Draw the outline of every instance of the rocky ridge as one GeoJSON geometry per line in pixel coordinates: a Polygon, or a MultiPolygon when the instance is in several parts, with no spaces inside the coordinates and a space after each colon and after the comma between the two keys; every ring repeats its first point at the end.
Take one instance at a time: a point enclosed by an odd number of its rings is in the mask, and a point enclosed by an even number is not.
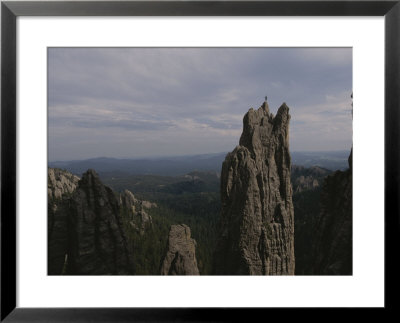
{"type": "Polygon", "coordinates": [[[48,168],[48,199],[59,199],[65,194],[74,192],[77,186],[79,179],[79,177],[68,172],[60,169],[48,168]]]}
{"type": "Polygon", "coordinates": [[[275,117],[270,113],[267,101],[257,110],[250,109],[243,118],[243,131],[238,146],[226,156],[222,166],[221,181],[221,196],[222,206],[220,226],[220,232],[215,254],[215,274],[226,275],[293,275],[295,263],[294,254],[294,215],[292,199],[292,189],[290,177],[291,165],[291,159],[289,151],[289,124],[290,118],[288,106],[283,102],[275,117]]]}
{"type": "Polygon", "coordinates": [[[125,190],[120,194],[119,201],[122,208],[126,210],[129,219],[129,223],[135,231],[142,235],[146,233],[146,228],[152,225],[152,219],[150,215],[145,211],[153,207],[157,207],[157,203],[152,203],[148,201],[140,200],[136,199],[134,195],[129,190],[125,190]]]}
{"type": "Polygon", "coordinates": [[[132,193],[127,190],[120,194],[116,193],[102,183],[95,170],[89,170],[83,174],[82,179],[66,171],[48,168],[48,254],[49,258],[48,265],[48,274],[53,275],[65,274],[98,275],[131,274],[133,269],[132,262],[133,257],[130,244],[127,224],[142,234],[151,226],[151,217],[146,213],[145,209],[156,207],[155,203],[136,199],[132,193]]]}
{"type": "Polygon", "coordinates": [[[320,187],[323,182],[325,177],[331,173],[331,171],[317,166],[314,166],[307,168],[303,166],[292,165],[291,172],[291,178],[293,189],[294,194],[308,190],[312,190],[320,187]]]}
{"type": "Polygon", "coordinates": [[[67,222],[69,213],[70,199],[78,184],[79,179],[80,178],[64,170],[49,168],[48,171],[48,254],[49,258],[48,265],[48,274],[60,274],[63,270],[65,263],[67,262],[68,232],[67,222]]]}

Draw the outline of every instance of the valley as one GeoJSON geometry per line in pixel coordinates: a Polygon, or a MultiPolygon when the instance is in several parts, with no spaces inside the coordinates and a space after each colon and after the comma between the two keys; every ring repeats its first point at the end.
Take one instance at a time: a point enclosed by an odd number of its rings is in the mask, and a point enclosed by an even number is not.
{"type": "MultiPolygon", "coordinates": [[[[158,206],[145,210],[152,218],[151,228],[144,235],[134,230],[128,230],[131,238],[135,265],[133,273],[137,275],[158,275],[165,250],[170,226],[179,223],[184,223],[190,227],[192,236],[197,241],[196,254],[199,271],[201,275],[210,275],[213,271],[213,253],[217,237],[217,230],[221,211],[220,192],[220,172],[213,170],[193,170],[185,174],[167,176],[168,172],[160,172],[160,174],[136,174],[115,170],[120,165],[118,164],[109,167],[114,170],[98,171],[101,181],[115,192],[121,192],[128,190],[134,194],[135,198],[153,203],[158,206]]],[[[303,165],[292,165],[291,180],[293,187],[293,201],[295,216],[295,240],[296,274],[310,274],[309,261],[309,237],[311,233],[311,225],[319,212],[319,201],[323,179],[333,171],[316,166],[308,167],[303,165]]],[[[198,162],[201,158],[193,158],[197,162],[191,167],[195,168],[206,169],[210,163],[209,159],[202,167],[198,162]]],[[[85,161],[85,167],[95,168],[98,164],[85,161]]],[[[82,175],[78,172],[74,172],[76,178],[82,175]]],[[[72,170],[68,163],[65,163],[67,167],[72,170]]],[[[176,157],[177,165],[180,158],[176,157]]]]}

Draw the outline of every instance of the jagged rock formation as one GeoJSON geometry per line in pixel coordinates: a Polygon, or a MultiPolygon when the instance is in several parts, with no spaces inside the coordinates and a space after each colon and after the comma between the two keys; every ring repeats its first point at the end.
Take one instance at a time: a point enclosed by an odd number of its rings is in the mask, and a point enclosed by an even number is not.
{"type": "Polygon", "coordinates": [[[352,150],[349,157],[349,169],[346,171],[337,171],[333,174],[327,177],[323,186],[321,194],[321,210],[319,216],[316,220],[316,225],[314,229],[315,235],[312,243],[314,252],[313,263],[313,275],[352,275],[352,150]]]}
{"type": "Polygon", "coordinates": [[[68,237],[67,219],[69,212],[70,199],[77,186],[79,179],[80,178],[66,171],[49,168],[48,171],[48,255],[49,259],[48,264],[48,274],[59,274],[63,271],[68,245],[67,235],[68,237]]]}
{"type": "Polygon", "coordinates": [[[142,235],[145,233],[147,227],[151,226],[152,222],[152,218],[144,209],[149,209],[153,207],[157,207],[157,203],[152,203],[148,201],[140,200],[136,199],[134,195],[128,190],[125,190],[120,196],[119,202],[122,208],[126,210],[130,226],[135,230],[142,235]]]}
{"type": "Polygon", "coordinates": [[[215,273],[222,275],[293,275],[295,266],[294,251],[294,214],[292,200],[292,188],[290,179],[291,161],[289,150],[289,108],[284,102],[274,117],[269,111],[268,105],[265,101],[258,110],[250,109],[243,119],[243,132],[240,139],[240,145],[227,155],[222,167],[221,180],[221,194],[222,208],[220,233],[215,254],[215,273]]]}
{"type": "MultiPolygon", "coordinates": [[[[95,171],[89,170],[83,175],[81,181],[77,176],[65,171],[49,168],[48,175],[48,275],[55,275],[65,274],[94,275],[127,274],[132,273],[132,256],[126,235],[126,221],[123,217],[125,208],[120,204],[119,196],[109,188],[103,185],[95,171]]],[[[136,199],[136,203],[142,202],[136,199]]]]}
{"type": "Polygon", "coordinates": [[[312,190],[320,187],[324,180],[327,175],[331,173],[331,171],[317,166],[313,166],[308,168],[301,166],[293,165],[291,169],[291,178],[293,189],[294,194],[308,190],[312,190]]]}
{"type": "Polygon", "coordinates": [[[82,177],[75,192],[71,202],[71,214],[68,219],[69,240],[68,253],[68,272],[83,275],[99,275],[128,274],[132,271],[131,257],[122,218],[118,199],[111,189],[103,185],[98,176],[94,170],[88,170],[82,177]]]}
{"type": "Polygon", "coordinates": [[[161,269],[161,275],[199,275],[199,272],[195,255],[196,241],[192,239],[190,229],[187,225],[182,224],[180,225],[172,225],[170,229],[167,245],[167,250],[161,269]]]}
{"type": "Polygon", "coordinates": [[[66,171],[60,169],[56,169],[50,168],[48,170],[48,198],[50,199],[54,198],[55,199],[60,199],[63,195],[67,193],[71,194],[76,189],[79,179],[80,178],[66,171]]]}

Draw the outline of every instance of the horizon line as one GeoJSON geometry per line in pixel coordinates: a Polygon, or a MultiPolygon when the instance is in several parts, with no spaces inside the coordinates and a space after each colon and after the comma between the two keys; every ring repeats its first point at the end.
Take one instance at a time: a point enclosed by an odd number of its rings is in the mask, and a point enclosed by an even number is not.
{"type": "MultiPolygon", "coordinates": [[[[213,155],[226,154],[230,152],[228,151],[226,152],[222,152],[195,154],[171,155],[161,155],[159,156],[155,155],[151,156],[147,155],[148,156],[132,157],[113,157],[101,156],[84,158],[80,159],[76,159],[60,160],[61,159],[53,160],[48,159],[47,163],[65,162],[80,161],[84,161],[96,159],[105,159],[128,160],[137,160],[158,159],[167,158],[188,157],[192,157],[209,155],[213,155]]],[[[351,148],[349,149],[325,150],[295,150],[290,153],[322,153],[343,152],[348,151],[350,154],[351,148]]]]}

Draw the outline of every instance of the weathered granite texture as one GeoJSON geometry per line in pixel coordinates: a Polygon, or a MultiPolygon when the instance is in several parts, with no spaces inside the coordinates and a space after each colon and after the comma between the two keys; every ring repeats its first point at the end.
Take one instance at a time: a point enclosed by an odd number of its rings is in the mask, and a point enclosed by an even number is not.
{"type": "Polygon", "coordinates": [[[132,192],[128,190],[124,190],[120,195],[119,202],[122,208],[126,211],[130,226],[140,234],[142,235],[145,234],[147,228],[150,228],[152,224],[152,219],[150,215],[144,209],[149,209],[153,207],[157,207],[157,203],[152,203],[148,201],[140,200],[136,199],[132,192]]]}
{"type": "Polygon", "coordinates": [[[60,199],[64,194],[68,193],[70,194],[75,191],[79,180],[79,177],[68,172],[60,169],[48,168],[48,198],[50,199],[54,198],[55,199],[60,199]]]}
{"type": "Polygon", "coordinates": [[[222,166],[221,181],[221,197],[222,205],[220,231],[215,254],[215,274],[224,275],[293,275],[295,266],[294,249],[294,214],[292,200],[292,189],[290,177],[291,161],[289,150],[289,124],[290,118],[288,106],[283,102],[275,117],[269,112],[269,105],[265,101],[258,110],[250,109],[243,119],[243,132],[238,146],[232,152],[228,154],[222,166]]]}
{"type": "Polygon", "coordinates": [[[103,185],[98,176],[94,170],[88,170],[82,177],[75,192],[71,202],[71,211],[68,220],[68,273],[82,275],[104,275],[127,274],[132,273],[131,256],[128,244],[119,205],[119,201],[115,193],[109,188],[103,185]]]}
{"type": "Polygon", "coordinates": [[[69,213],[70,199],[76,188],[79,180],[79,177],[60,169],[49,168],[48,171],[48,260],[48,274],[53,275],[53,274],[58,275],[62,273],[65,266],[68,243],[68,238],[67,218],[69,213]]]}
{"type": "Polygon", "coordinates": [[[167,249],[161,269],[161,275],[199,275],[195,252],[196,246],[196,241],[191,238],[191,232],[189,227],[184,224],[179,225],[172,225],[170,229],[167,245],[167,249]]]}

